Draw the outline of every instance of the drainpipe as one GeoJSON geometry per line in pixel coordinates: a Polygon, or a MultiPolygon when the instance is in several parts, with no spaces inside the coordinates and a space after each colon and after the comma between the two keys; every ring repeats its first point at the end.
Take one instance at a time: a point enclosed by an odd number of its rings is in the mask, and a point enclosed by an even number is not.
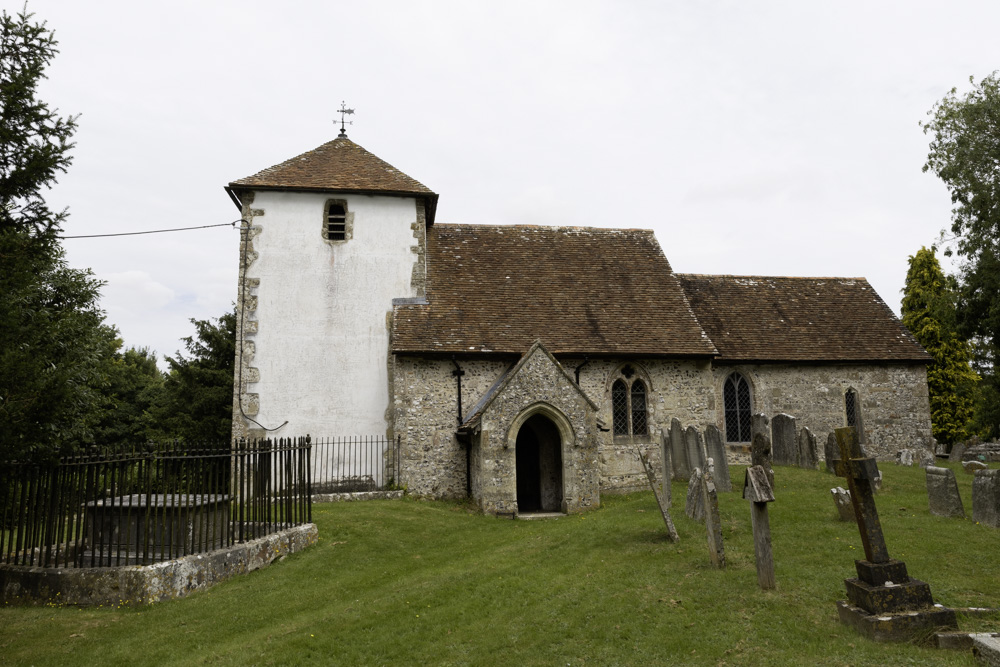
{"type": "Polygon", "coordinates": [[[578,387],[580,383],[580,372],[583,367],[589,363],[589,356],[585,356],[584,361],[575,368],[575,380],[578,387]]]}
{"type": "MultiPolygon", "coordinates": [[[[461,379],[465,374],[457,362],[456,357],[452,354],[452,361],[455,367],[452,376],[456,378],[457,392],[457,418],[458,426],[461,428],[463,422],[462,413],[462,384],[461,379]]],[[[464,440],[466,455],[466,491],[467,497],[471,497],[471,449],[472,443],[471,434],[466,433],[464,440]]],[[[464,439],[459,436],[461,442],[464,439]]]]}
{"type": "Polygon", "coordinates": [[[462,385],[461,378],[465,375],[465,371],[461,369],[454,355],[452,355],[452,360],[456,370],[452,371],[452,376],[456,378],[457,386],[457,407],[458,413],[457,417],[458,425],[461,426],[463,422],[462,415],[462,385]]]}

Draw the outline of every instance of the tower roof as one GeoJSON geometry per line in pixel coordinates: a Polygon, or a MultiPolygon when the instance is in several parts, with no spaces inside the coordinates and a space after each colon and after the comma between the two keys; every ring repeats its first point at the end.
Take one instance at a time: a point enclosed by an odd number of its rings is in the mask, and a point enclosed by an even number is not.
{"type": "Polygon", "coordinates": [[[350,192],[396,196],[410,196],[426,199],[428,203],[428,220],[432,221],[437,195],[427,187],[366,150],[343,135],[309,151],[247,177],[231,182],[228,187],[229,191],[254,190],[283,190],[329,192],[350,192]]]}

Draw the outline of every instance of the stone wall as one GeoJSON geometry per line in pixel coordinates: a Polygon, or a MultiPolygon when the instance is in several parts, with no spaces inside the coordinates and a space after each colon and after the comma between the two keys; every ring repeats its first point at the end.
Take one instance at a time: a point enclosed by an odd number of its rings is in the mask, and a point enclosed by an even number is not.
{"type": "Polygon", "coordinates": [[[864,430],[866,451],[881,460],[892,460],[898,450],[906,448],[929,448],[931,444],[931,428],[925,366],[921,365],[888,364],[850,365],[776,365],[754,365],[716,366],[712,372],[719,408],[716,415],[716,424],[725,435],[722,387],[726,377],[733,371],[739,371],[750,382],[754,413],[761,412],[769,416],[783,412],[795,417],[797,427],[808,427],[820,440],[835,429],[846,425],[844,394],[850,387],[858,392],[861,419],[864,430]]]}

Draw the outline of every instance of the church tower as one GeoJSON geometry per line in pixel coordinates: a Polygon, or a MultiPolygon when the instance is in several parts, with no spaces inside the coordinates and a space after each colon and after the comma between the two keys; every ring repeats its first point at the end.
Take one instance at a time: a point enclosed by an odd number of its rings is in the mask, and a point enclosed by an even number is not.
{"type": "Polygon", "coordinates": [[[242,214],[233,426],[234,437],[311,435],[315,437],[385,434],[389,427],[389,327],[393,303],[419,302],[425,295],[426,227],[432,224],[438,195],[347,138],[343,131],[335,140],[256,174],[230,183],[226,189],[242,214]]]}

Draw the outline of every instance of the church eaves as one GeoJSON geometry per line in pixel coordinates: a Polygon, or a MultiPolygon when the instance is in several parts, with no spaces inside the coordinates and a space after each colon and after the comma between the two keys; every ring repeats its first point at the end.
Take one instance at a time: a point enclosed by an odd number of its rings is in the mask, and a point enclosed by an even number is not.
{"type": "Polygon", "coordinates": [[[358,193],[414,197],[428,202],[428,220],[431,221],[438,195],[422,184],[371,153],[346,137],[339,137],[312,150],[261,171],[254,175],[231,182],[227,189],[235,192],[251,190],[279,190],[358,193]]]}
{"type": "Polygon", "coordinates": [[[676,274],[700,323],[720,352],[719,362],[766,363],[792,362],[797,363],[895,362],[929,363],[930,358],[864,278],[822,278],[676,274]]]}
{"type": "Polygon", "coordinates": [[[427,304],[396,305],[393,321],[392,351],[398,354],[486,354],[521,355],[538,338],[544,339],[547,349],[555,355],[654,356],[710,358],[718,354],[695,318],[670,267],[651,230],[532,226],[436,225],[427,230],[427,304]]]}

